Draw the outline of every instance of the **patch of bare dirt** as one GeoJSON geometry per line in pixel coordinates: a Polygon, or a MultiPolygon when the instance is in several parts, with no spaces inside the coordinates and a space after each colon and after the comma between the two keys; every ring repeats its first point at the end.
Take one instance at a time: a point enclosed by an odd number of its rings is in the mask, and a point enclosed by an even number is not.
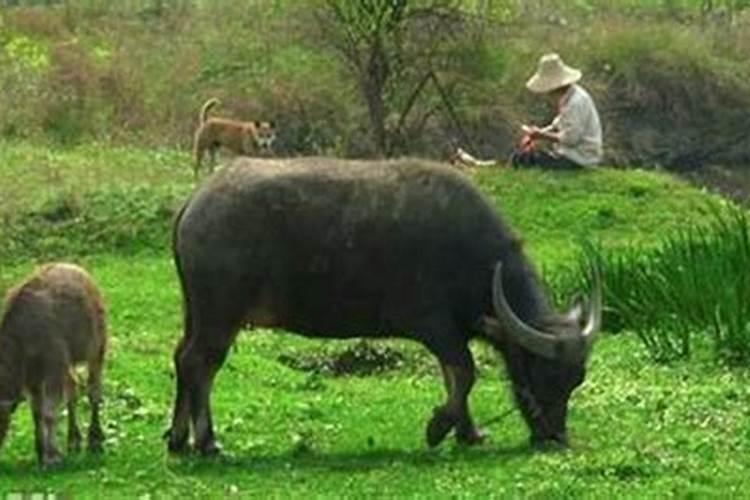
{"type": "Polygon", "coordinates": [[[277,358],[279,362],[294,369],[306,372],[318,373],[335,376],[369,376],[402,368],[405,359],[403,354],[387,346],[380,345],[365,341],[361,341],[343,350],[334,353],[316,352],[302,355],[298,354],[293,355],[283,354],[277,358]]]}

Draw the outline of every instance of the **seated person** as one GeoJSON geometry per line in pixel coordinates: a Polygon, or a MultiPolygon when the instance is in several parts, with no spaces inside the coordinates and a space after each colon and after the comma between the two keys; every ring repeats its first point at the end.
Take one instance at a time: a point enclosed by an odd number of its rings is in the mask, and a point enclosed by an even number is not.
{"type": "Polygon", "coordinates": [[[567,66],[557,54],[548,54],[541,57],[537,71],[528,81],[526,85],[529,90],[535,93],[548,95],[557,102],[558,114],[550,124],[542,128],[523,125],[525,136],[516,151],[511,156],[510,163],[514,166],[535,166],[553,168],[574,168],[597,165],[601,161],[602,153],[602,133],[599,115],[592,99],[588,92],[577,84],[582,75],[581,71],[567,66]]]}

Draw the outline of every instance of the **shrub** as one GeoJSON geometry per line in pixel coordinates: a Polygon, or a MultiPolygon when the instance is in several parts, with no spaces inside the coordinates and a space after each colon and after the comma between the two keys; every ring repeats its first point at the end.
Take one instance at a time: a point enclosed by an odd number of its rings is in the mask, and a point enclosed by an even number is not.
{"type": "Polygon", "coordinates": [[[590,78],[595,81],[604,118],[611,163],[619,164],[652,164],[683,170],[699,167],[708,162],[737,165],[750,161],[750,149],[741,132],[746,121],[745,110],[750,107],[750,87],[747,82],[750,75],[746,66],[737,63],[743,58],[715,46],[709,34],[699,32],[696,27],[682,27],[673,23],[653,23],[637,26],[626,24],[617,28],[605,27],[608,31],[590,34],[598,40],[594,48],[584,55],[590,78]]]}

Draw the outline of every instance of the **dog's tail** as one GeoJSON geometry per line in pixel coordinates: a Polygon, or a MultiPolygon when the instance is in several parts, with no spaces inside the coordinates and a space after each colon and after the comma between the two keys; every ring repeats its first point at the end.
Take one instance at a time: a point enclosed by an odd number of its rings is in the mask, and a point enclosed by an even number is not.
{"type": "Polygon", "coordinates": [[[200,124],[202,125],[207,119],[208,112],[215,106],[221,102],[216,98],[211,98],[205,102],[201,108],[200,115],[200,124]]]}

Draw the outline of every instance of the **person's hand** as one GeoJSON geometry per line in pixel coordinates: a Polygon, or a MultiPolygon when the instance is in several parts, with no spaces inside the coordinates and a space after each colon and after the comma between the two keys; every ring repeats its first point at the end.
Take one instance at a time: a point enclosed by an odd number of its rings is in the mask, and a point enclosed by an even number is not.
{"type": "Polygon", "coordinates": [[[529,138],[534,139],[538,138],[541,134],[541,130],[537,126],[533,126],[527,125],[523,124],[525,125],[522,125],[522,129],[524,132],[529,138]]]}

